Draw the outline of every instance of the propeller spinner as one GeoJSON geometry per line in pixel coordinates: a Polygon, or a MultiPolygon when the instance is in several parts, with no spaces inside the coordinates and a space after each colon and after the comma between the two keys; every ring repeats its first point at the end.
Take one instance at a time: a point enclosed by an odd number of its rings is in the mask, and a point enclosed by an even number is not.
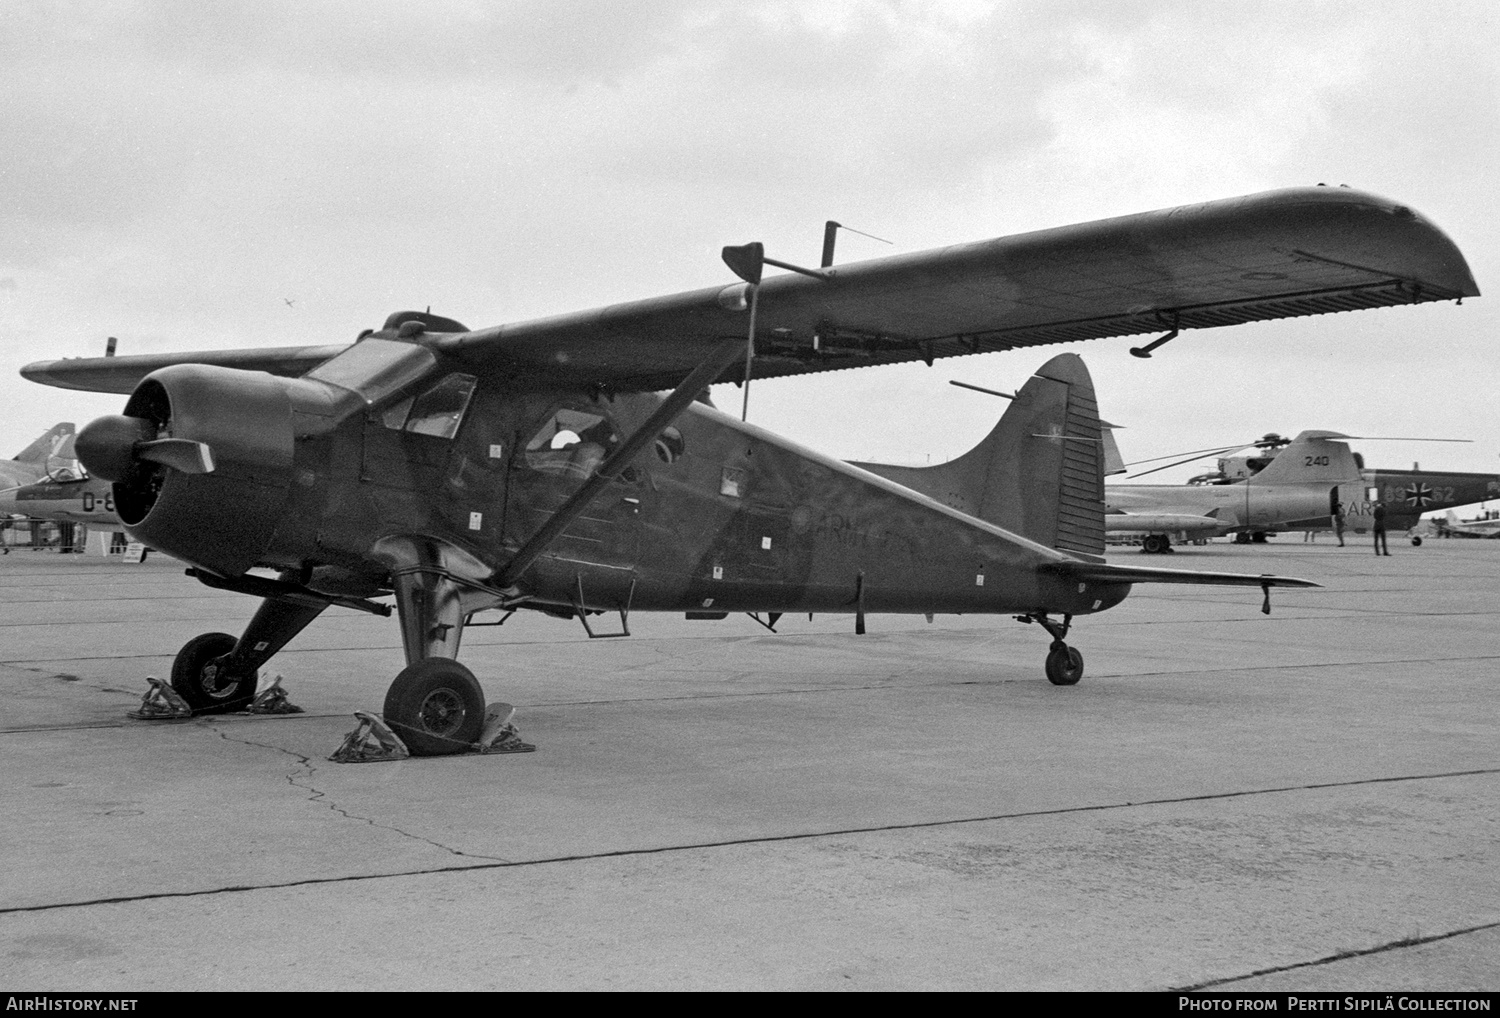
{"type": "Polygon", "coordinates": [[[206,474],[214,471],[213,451],[204,443],[184,439],[160,438],[158,424],[148,419],[119,415],[109,415],[92,421],[78,434],[75,444],[77,456],[91,474],[118,484],[136,471],[142,461],[156,463],[186,474],[206,474]]]}

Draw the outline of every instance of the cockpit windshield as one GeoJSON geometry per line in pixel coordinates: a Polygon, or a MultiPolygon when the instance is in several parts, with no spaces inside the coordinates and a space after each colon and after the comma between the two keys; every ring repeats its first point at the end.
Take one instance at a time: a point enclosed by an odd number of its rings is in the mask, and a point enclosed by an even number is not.
{"type": "Polygon", "coordinates": [[[477,382],[476,376],[454,372],[421,393],[397,403],[383,414],[382,421],[387,428],[448,439],[453,438],[457,433],[477,382]]]}

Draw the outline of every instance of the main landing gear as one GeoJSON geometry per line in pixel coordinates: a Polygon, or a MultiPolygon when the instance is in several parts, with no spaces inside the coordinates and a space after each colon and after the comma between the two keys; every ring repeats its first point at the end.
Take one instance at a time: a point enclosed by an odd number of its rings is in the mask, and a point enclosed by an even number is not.
{"type": "MultiPolygon", "coordinates": [[[[413,755],[442,755],[471,751],[484,733],[486,707],[482,689],[471,671],[456,660],[465,617],[459,587],[441,565],[422,562],[392,572],[407,664],[388,689],[383,712],[385,724],[398,735],[413,755]]],[[[188,642],[178,654],[172,669],[172,687],[196,714],[223,713],[245,709],[255,697],[259,668],[321,614],[327,603],[305,595],[267,597],[239,639],[224,633],[207,633],[188,642]]],[[[281,580],[294,583],[297,574],[287,572],[281,580]]]]}
{"type": "Polygon", "coordinates": [[[1084,663],[1082,653],[1064,642],[1071,625],[1071,615],[1065,615],[1061,623],[1053,621],[1044,613],[1035,613],[1015,617],[1018,622],[1029,623],[1036,622],[1046,629],[1053,639],[1045,664],[1045,672],[1048,679],[1053,685],[1073,685],[1079,683],[1084,671],[1084,663]]]}
{"type": "Polygon", "coordinates": [[[400,737],[414,755],[443,755],[467,751],[479,740],[484,723],[485,701],[481,687],[471,671],[453,659],[429,658],[410,665],[399,673],[387,692],[383,709],[383,719],[400,737]]]}
{"type": "Polygon", "coordinates": [[[1148,534],[1142,540],[1141,548],[1143,553],[1156,554],[1171,553],[1173,549],[1169,538],[1166,534],[1148,534]]]}

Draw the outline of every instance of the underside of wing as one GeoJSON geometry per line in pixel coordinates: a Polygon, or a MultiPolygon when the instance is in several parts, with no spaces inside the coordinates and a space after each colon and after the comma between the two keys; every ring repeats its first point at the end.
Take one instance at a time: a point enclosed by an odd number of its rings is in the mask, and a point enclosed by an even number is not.
{"type": "MultiPolygon", "coordinates": [[[[1089,339],[1224,326],[1253,321],[1460,298],[1479,294],[1461,252],[1437,227],[1404,205],[1350,189],[1319,187],[1275,191],[833,267],[823,279],[788,273],[767,278],[759,285],[753,375],[762,378],[940,358],[1089,339]]],[[[620,391],[657,391],[675,386],[722,341],[748,333],[750,284],[733,284],[475,331],[446,331],[420,340],[484,373],[522,385],[593,385],[620,391]]],[[[185,355],[166,358],[100,358],[39,363],[22,370],[31,379],[65,387],[120,391],[148,365],[194,361],[286,372],[313,367],[312,355],[336,347],[258,352],[272,368],[257,364],[254,351],[185,355]]],[[[737,365],[720,375],[721,382],[743,377],[737,365]]]]}
{"type": "MultiPolygon", "coordinates": [[[[1404,205],[1348,189],[1319,187],[1277,191],[834,267],[827,280],[791,274],[765,278],[759,290],[754,376],[760,378],[947,357],[1055,343],[1459,298],[1479,293],[1462,254],[1439,229],[1404,205]]],[[[748,286],[736,284],[444,338],[440,346],[462,359],[508,372],[639,391],[674,385],[718,340],[746,334],[748,286]]],[[[734,366],[720,380],[740,378],[734,366]]]]}

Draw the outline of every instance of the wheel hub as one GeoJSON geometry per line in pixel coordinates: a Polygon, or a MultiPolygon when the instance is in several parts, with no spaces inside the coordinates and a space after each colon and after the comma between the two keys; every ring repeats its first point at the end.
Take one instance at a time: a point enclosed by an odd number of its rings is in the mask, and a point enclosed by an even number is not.
{"type": "Polygon", "coordinates": [[[462,697],[453,690],[444,688],[434,690],[426,696],[419,707],[418,714],[422,727],[426,732],[441,736],[449,736],[457,732],[462,726],[467,713],[462,697]]]}
{"type": "Polygon", "coordinates": [[[200,673],[200,686],[204,693],[214,699],[223,699],[236,691],[237,685],[226,669],[217,662],[205,664],[200,673]]]}

